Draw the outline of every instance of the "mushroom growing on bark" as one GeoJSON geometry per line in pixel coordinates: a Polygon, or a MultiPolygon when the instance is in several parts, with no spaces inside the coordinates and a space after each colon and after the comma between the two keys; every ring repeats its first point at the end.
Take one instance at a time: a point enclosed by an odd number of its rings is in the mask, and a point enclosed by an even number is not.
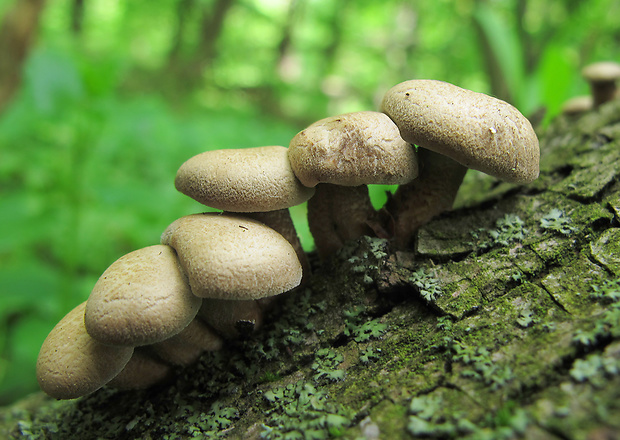
{"type": "Polygon", "coordinates": [[[181,266],[187,276],[193,294],[201,298],[210,298],[234,300],[258,299],[275,295],[288,291],[300,284],[302,273],[301,265],[291,244],[280,234],[258,221],[234,215],[215,213],[205,213],[185,216],[171,223],[161,236],[161,242],[174,248],[178,255],[181,266]]]}
{"type": "Polygon", "coordinates": [[[458,189],[468,168],[475,169],[512,183],[530,183],[539,176],[539,146],[537,137],[529,121],[512,105],[490,96],[464,89],[445,82],[433,80],[411,80],[396,85],[387,92],[382,103],[382,109],[398,126],[402,138],[420,148],[420,177],[408,185],[401,185],[386,206],[395,221],[394,242],[397,248],[405,248],[409,246],[418,228],[436,215],[451,208],[458,189]]]}
{"type": "Polygon", "coordinates": [[[326,118],[315,122],[295,136],[289,144],[289,159],[295,174],[304,185],[312,187],[320,184],[315,195],[308,203],[308,221],[320,256],[325,257],[337,250],[344,241],[363,235],[373,225],[375,212],[371,205],[366,186],[370,184],[402,184],[410,182],[417,176],[417,162],[414,148],[401,137],[397,126],[384,113],[364,111],[326,118]]]}
{"type": "Polygon", "coordinates": [[[84,319],[87,331],[94,339],[109,345],[139,346],[151,344],[165,340],[182,331],[195,317],[201,304],[201,299],[192,294],[186,277],[181,268],[175,251],[168,245],[155,245],[134,251],[121,257],[106,269],[95,285],[87,301],[84,319]]]}
{"type": "Polygon", "coordinates": [[[585,66],[582,70],[582,75],[589,83],[593,101],[594,109],[604,103],[615,99],[617,88],[617,82],[620,77],[620,64],[610,61],[602,61],[585,66]]]}
{"type": "Polygon", "coordinates": [[[72,399],[94,392],[105,385],[121,372],[130,360],[134,351],[133,347],[112,346],[103,344],[94,339],[88,334],[84,325],[84,312],[86,305],[85,301],[68,313],[51,331],[43,343],[38,356],[36,368],[38,381],[41,388],[46,394],[57,399],[72,399]]]}

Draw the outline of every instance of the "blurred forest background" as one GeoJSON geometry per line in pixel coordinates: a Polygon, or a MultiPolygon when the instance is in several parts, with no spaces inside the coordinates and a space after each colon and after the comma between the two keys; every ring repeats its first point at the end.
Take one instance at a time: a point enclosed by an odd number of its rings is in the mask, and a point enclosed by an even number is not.
{"type": "MultiPolygon", "coordinates": [[[[205,209],[174,190],[175,171],[187,158],[209,149],[286,145],[293,135],[317,119],[349,111],[376,110],[383,93],[394,84],[413,78],[440,79],[510,101],[526,115],[553,117],[567,98],[588,92],[579,70],[590,61],[620,60],[620,2],[613,0],[409,0],[129,0],[0,0],[0,406],[38,389],[33,368],[42,340],[63,315],[87,298],[97,278],[114,260],[133,250],[158,242],[161,232],[173,219],[205,209]]],[[[311,248],[302,206],[293,212],[305,246],[311,248]]]]}

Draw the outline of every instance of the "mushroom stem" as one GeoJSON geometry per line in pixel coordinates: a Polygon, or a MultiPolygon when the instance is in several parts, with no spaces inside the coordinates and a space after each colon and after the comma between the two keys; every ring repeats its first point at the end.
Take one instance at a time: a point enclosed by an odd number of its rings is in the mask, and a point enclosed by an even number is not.
{"type": "Polygon", "coordinates": [[[409,184],[401,185],[387,203],[386,208],[394,220],[393,243],[396,249],[404,250],[410,247],[418,229],[437,215],[452,208],[453,203],[467,170],[465,166],[441,154],[419,147],[418,154],[420,169],[418,178],[409,184]]]}
{"type": "Polygon", "coordinates": [[[308,202],[308,217],[309,227],[315,242],[318,254],[323,259],[333,255],[346,241],[356,239],[364,235],[375,235],[371,227],[372,221],[376,214],[369,197],[367,185],[353,186],[343,186],[324,183],[317,185],[315,194],[308,202]]]}
{"type": "Polygon", "coordinates": [[[233,300],[205,299],[201,308],[198,316],[203,320],[221,336],[226,339],[238,339],[246,337],[261,327],[263,320],[263,312],[257,300],[233,300]]]}

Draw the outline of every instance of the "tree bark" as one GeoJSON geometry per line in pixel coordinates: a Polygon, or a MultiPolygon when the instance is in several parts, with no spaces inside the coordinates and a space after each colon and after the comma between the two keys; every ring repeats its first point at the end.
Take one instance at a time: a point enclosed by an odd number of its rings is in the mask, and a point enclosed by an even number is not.
{"type": "Polygon", "coordinates": [[[18,438],[28,432],[47,438],[184,438],[218,436],[237,439],[282,438],[381,438],[385,439],[436,438],[489,438],[574,439],[615,438],[620,432],[620,166],[620,101],[615,101],[577,119],[557,119],[541,137],[541,173],[538,180],[524,187],[502,183],[488,177],[463,186],[476,189],[460,195],[460,208],[436,218],[419,231],[418,248],[393,253],[386,240],[366,237],[346,245],[336,256],[314,267],[312,280],[302,289],[285,294],[273,314],[265,318],[263,330],[249,339],[232,343],[216,354],[204,355],[197,364],[178,371],[169,383],[145,391],[123,392],[105,389],[77,401],[56,403],[38,394],[0,413],[0,420],[10,438],[18,438]]]}
{"type": "Polygon", "coordinates": [[[33,44],[38,26],[40,16],[44,6],[44,0],[16,0],[12,7],[7,12],[0,26],[0,115],[7,106],[18,89],[22,78],[23,66],[33,44]]]}

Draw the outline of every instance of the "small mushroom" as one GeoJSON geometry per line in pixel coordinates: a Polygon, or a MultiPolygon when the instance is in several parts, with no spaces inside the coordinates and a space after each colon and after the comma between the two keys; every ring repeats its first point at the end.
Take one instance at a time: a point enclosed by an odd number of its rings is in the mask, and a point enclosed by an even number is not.
{"type": "Polygon", "coordinates": [[[406,248],[419,227],[434,216],[450,208],[467,169],[472,168],[513,183],[529,183],[539,176],[539,146],[537,137],[530,123],[516,108],[505,102],[487,95],[467,90],[445,82],[432,80],[411,80],[396,85],[387,92],[382,103],[382,110],[396,123],[404,140],[430,152],[420,157],[421,177],[409,185],[401,185],[387,207],[395,220],[394,242],[397,248],[406,248]]]}
{"type": "Polygon", "coordinates": [[[138,346],[151,344],[167,339],[183,330],[195,317],[201,303],[201,299],[192,294],[186,277],[181,268],[174,249],[166,245],[155,245],[134,251],[116,260],[101,276],[95,285],[86,303],[85,321],[86,329],[91,336],[100,342],[111,345],[138,346]]]}
{"type": "Polygon", "coordinates": [[[134,347],[125,347],[104,345],[91,337],[86,331],[84,324],[84,314],[86,301],[68,313],[52,330],[43,343],[39,353],[36,367],[37,379],[42,390],[48,395],[57,399],[72,399],[92,393],[107,384],[122,371],[130,360],[134,351],[134,347]]]}
{"type": "Polygon", "coordinates": [[[369,230],[375,215],[365,186],[369,184],[402,184],[410,182],[417,176],[417,162],[414,148],[401,138],[398,128],[384,113],[364,111],[326,118],[313,123],[294,137],[289,144],[289,158],[295,174],[304,185],[313,187],[320,183],[322,187],[308,203],[308,220],[320,257],[327,257],[340,247],[335,243],[358,237],[369,230]],[[351,195],[355,195],[355,206],[351,206],[351,195]],[[343,187],[361,187],[355,190],[343,187]]]}
{"type": "Polygon", "coordinates": [[[582,76],[588,81],[593,99],[593,106],[595,108],[606,102],[613,100],[617,89],[617,81],[620,77],[620,64],[610,61],[603,61],[588,65],[582,69],[582,76]]]}
{"type": "Polygon", "coordinates": [[[260,222],[239,216],[215,213],[206,213],[185,216],[173,222],[162,234],[161,242],[174,248],[177,252],[181,266],[188,277],[192,292],[198,297],[241,300],[256,299],[277,295],[292,289],[300,284],[302,276],[302,267],[291,244],[280,234],[260,222]]]}
{"type": "Polygon", "coordinates": [[[562,114],[569,116],[577,116],[582,114],[593,109],[593,100],[592,96],[588,95],[581,95],[569,99],[563,103],[561,108],[562,114]]]}

